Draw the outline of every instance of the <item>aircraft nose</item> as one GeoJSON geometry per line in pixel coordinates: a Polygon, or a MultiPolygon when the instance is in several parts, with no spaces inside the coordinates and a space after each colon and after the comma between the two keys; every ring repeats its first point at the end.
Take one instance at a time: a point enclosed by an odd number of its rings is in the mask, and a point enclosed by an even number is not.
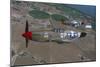
{"type": "Polygon", "coordinates": [[[32,39],[32,32],[26,32],[22,34],[22,36],[28,39],[32,39]]]}

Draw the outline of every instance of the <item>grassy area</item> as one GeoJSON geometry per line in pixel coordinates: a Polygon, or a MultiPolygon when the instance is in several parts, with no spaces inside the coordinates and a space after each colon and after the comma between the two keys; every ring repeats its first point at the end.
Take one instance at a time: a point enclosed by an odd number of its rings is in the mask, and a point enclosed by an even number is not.
{"type": "Polygon", "coordinates": [[[59,21],[64,20],[68,20],[65,16],[57,14],[53,14],[52,16],[51,14],[51,18],[54,20],[59,21]]]}
{"type": "Polygon", "coordinates": [[[49,18],[49,14],[43,11],[35,10],[30,11],[29,13],[33,18],[40,19],[45,19],[49,18]]]}
{"type": "Polygon", "coordinates": [[[36,5],[32,4],[31,8],[35,10],[40,10],[40,8],[35,6],[36,5]]]}
{"type": "MultiPolygon", "coordinates": [[[[29,13],[33,18],[40,19],[45,19],[50,18],[50,15],[47,13],[43,11],[35,10],[30,11],[29,13]]],[[[53,14],[52,16],[51,14],[51,18],[54,20],[59,21],[64,20],[68,20],[65,16],[57,14],[53,14]]]]}
{"type": "Polygon", "coordinates": [[[56,5],[59,6],[55,8],[62,10],[62,12],[63,10],[65,14],[67,14],[71,15],[75,17],[79,17],[81,14],[78,10],[68,7],[64,5],[56,5]]]}
{"type": "Polygon", "coordinates": [[[75,9],[68,7],[63,4],[47,4],[54,7],[59,10],[63,11],[66,15],[70,15],[74,17],[79,17],[83,14],[81,12],[75,9]]]}

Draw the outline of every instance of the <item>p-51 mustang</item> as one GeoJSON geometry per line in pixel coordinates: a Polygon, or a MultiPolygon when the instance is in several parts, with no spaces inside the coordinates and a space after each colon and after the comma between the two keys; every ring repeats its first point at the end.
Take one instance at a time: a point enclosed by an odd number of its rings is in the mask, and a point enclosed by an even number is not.
{"type": "Polygon", "coordinates": [[[70,42],[78,38],[85,37],[86,35],[86,33],[84,32],[78,32],[70,30],[68,31],[69,30],[63,31],[65,30],[61,29],[56,28],[58,29],[53,28],[48,30],[41,30],[31,31],[33,32],[29,31],[29,25],[27,19],[26,22],[25,33],[24,33],[21,35],[25,38],[26,42],[26,49],[28,46],[28,42],[29,40],[41,42],[54,42],[61,43],[66,42],[70,42]]]}

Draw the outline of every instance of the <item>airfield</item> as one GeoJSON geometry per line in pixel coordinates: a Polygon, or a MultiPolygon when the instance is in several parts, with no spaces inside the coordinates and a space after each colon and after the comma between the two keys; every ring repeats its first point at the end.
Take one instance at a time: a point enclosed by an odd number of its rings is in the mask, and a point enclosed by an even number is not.
{"type": "MultiPolygon", "coordinates": [[[[95,36],[96,34],[94,30],[84,30],[88,33],[86,37],[78,39],[75,40],[71,42],[58,44],[59,43],[53,42],[42,42],[32,41],[30,40],[28,45],[29,45],[27,49],[25,46],[25,40],[22,36],[23,32],[24,34],[25,29],[25,25],[26,19],[28,20],[29,24],[29,30],[31,31],[36,30],[42,26],[42,27],[46,28],[44,24],[50,24],[49,21],[49,19],[39,20],[41,19],[33,19],[33,17],[28,14],[30,13],[27,13],[33,9],[29,7],[32,3],[24,2],[26,3],[22,2],[20,5],[16,5],[11,3],[11,65],[29,65],[44,64],[59,63],[76,62],[91,61],[95,61],[96,59],[96,44],[95,42],[96,36],[95,36]],[[28,4],[29,4],[29,6],[25,5],[28,4]]],[[[45,9],[50,9],[50,12],[53,13],[57,12],[58,13],[63,13],[59,10],[57,10],[53,7],[49,7],[51,6],[44,5],[41,3],[39,3],[40,5],[37,5],[40,7],[41,6],[41,11],[43,6],[44,7],[45,6],[45,9]]],[[[69,26],[66,26],[70,28],[65,30],[73,29],[72,30],[76,29],[75,30],[77,29],[69,26]]],[[[57,27],[56,25],[58,24],[55,24],[55,27],[57,27]]],[[[62,24],[61,26],[63,27],[62,24]]],[[[76,30],[79,31],[81,30],[76,30]]]]}

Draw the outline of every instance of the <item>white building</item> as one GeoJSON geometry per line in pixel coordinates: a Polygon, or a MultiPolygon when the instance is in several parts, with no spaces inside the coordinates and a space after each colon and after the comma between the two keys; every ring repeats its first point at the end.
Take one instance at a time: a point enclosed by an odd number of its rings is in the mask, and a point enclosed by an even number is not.
{"type": "Polygon", "coordinates": [[[85,28],[90,29],[92,29],[92,25],[88,24],[89,25],[85,25],[85,28]]]}
{"type": "Polygon", "coordinates": [[[74,20],[70,22],[72,23],[71,24],[76,27],[80,26],[81,23],[75,20],[74,20]]]}

